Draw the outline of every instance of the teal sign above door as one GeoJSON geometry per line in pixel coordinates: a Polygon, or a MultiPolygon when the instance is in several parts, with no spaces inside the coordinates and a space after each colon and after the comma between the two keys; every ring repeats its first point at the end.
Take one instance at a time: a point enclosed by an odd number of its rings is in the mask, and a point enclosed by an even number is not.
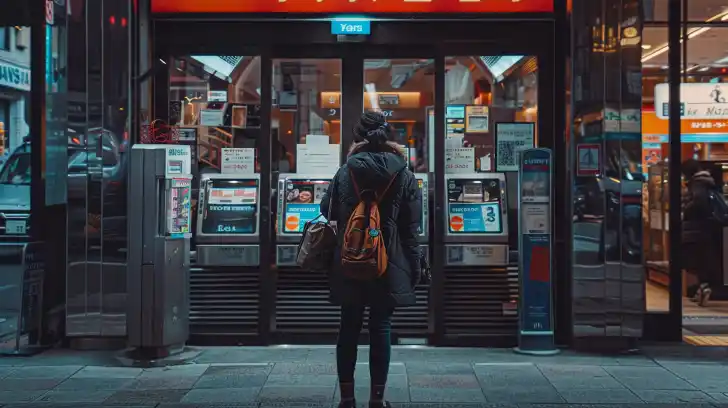
{"type": "Polygon", "coordinates": [[[364,19],[345,19],[333,19],[331,22],[331,35],[369,35],[371,27],[370,20],[364,19]]]}

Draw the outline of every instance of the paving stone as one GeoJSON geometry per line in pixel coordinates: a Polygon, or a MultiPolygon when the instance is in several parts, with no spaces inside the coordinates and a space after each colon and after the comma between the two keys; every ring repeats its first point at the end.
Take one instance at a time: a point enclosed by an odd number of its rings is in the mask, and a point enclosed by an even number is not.
{"type": "Polygon", "coordinates": [[[642,403],[641,399],[628,389],[623,388],[621,389],[581,389],[559,390],[559,392],[566,402],[571,404],[576,403],[586,404],[625,403],[642,403]]]}
{"type": "Polygon", "coordinates": [[[94,391],[115,390],[119,390],[123,389],[133,381],[132,379],[100,378],[92,379],[94,378],[73,378],[73,377],[64,381],[55,387],[55,390],[64,391],[94,391]]]}
{"type": "Polygon", "coordinates": [[[87,366],[80,370],[71,377],[74,378],[90,378],[94,379],[105,378],[124,378],[122,379],[134,378],[141,374],[142,369],[129,367],[103,367],[87,366]]]}
{"type": "Polygon", "coordinates": [[[633,390],[695,390],[694,386],[661,367],[604,367],[605,370],[621,383],[627,387],[633,390]]]}
{"type": "Polygon", "coordinates": [[[267,386],[313,386],[326,387],[335,386],[337,383],[337,375],[328,374],[316,375],[310,375],[296,374],[286,375],[272,374],[269,375],[265,384],[267,386]]]}
{"type": "Polygon", "coordinates": [[[648,403],[671,403],[675,404],[690,403],[706,403],[717,402],[707,394],[700,391],[686,390],[636,390],[635,392],[639,398],[648,403]]]}
{"type": "Polygon", "coordinates": [[[105,402],[108,404],[126,404],[133,403],[137,404],[175,402],[179,402],[189,390],[122,390],[114,392],[105,402]]]}
{"type": "Polygon", "coordinates": [[[424,402],[447,402],[454,403],[459,402],[463,403],[482,402],[486,402],[486,398],[480,389],[458,389],[436,388],[418,388],[410,387],[410,398],[413,403],[424,402]]]}
{"type": "MultiPolygon", "coordinates": [[[[370,375],[369,368],[369,363],[357,363],[355,369],[355,378],[369,379],[370,375]]],[[[404,362],[391,362],[389,369],[389,375],[403,375],[407,374],[407,368],[404,362]]]]}
{"type": "Polygon", "coordinates": [[[176,390],[191,389],[197,381],[198,377],[178,377],[166,378],[154,377],[152,378],[138,378],[134,380],[125,387],[126,390],[176,390]]]}
{"type": "MultiPolygon", "coordinates": [[[[386,400],[393,403],[406,403],[410,402],[410,393],[408,387],[392,387],[388,385],[384,395],[386,400]]],[[[369,399],[370,393],[370,387],[355,387],[355,398],[359,405],[365,404],[369,399]]],[[[334,396],[334,401],[336,402],[340,401],[340,391],[337,389],[334,396]]]]}
{"type": "Polygon", "coordinates": [[[203,350],[202,354],[195,359],[195,363],[218,363],[222,362],[231,363],[246,363],[305,362],[309,355],[309,350],[305,348],[258,347],[247,347],[243,349],[239,347],[217,347],[203,350]]]}
{"type": "Polygon", "coordinates": [[[625,387],[615,379],[601,367],[597,366],[580,366],[572,365],[562,366],[561,365],[539,365],[538,367],[542,373],[551,383],[557,390],[584,389],[624,389],[625,387]]]}
{"type": "Polygon", "coordinates": [[[724,404],[728,404],[728,395],[724,393],[714,392],[708,392],[705,394],[709,395],[712,399],[718,403],[724,404]]]}
{"type": "Polygon", "coordinates": [[[5,378],[5,377],[10,375],[15,369],[14,367],[8,366],[0,366],[0,379],[5,378]]]}
{"type": "Polygon", "coordinates": [[[73,375],[83,368],[80,366],[27,366],[25,367],[16,367],[13,371],[7,378],[12,379],[65,379],[73,375]]]}
{"type": "Polygon", "coordinates": [[[248,387],[244,388],[210,389],[194,389],[189,392],[183,397],[181,402],[190,403],[188,402],[201,403],[205,402],[210,403],[220,402],[225,403],[248,404],[255,403],[261,389],[260,387],[248,387]]]}
{"type": "Polygon", "coordinates": [[[0,391],[30,391],[49,390],[55,387],[61,383],[64,379],[9,379],[7,378],[0,381],[0,391]]]}
{"type": "Polygon", "coordinates": [[[271,371],[270,375],[293,375],[297,374],[308,375],[336,375],[337,372],[335,363],[316,363],[312,364],[304,363],[276,363],[271,371]]]}
{"type": "Polygon", "coordinates": [[[271,371],[273,367],[273,364],[244,363],[242,364],[211,364],[204,373],[203,375],[263,375],[267,376],[271,371]]]}
{"type": "Polygon", "coordinates": [[[157,367],[144,369],[139,376],[141,378],[154,378],[177,377],[198,377],[204,374],[210,366],[209,364],[187,364],[177,366],[157,367]]]}
{"type": "Polygon", "coordinates": [[[295,387],[287,386],[266,386],[262,388],[259,398],[261,403],[272,404],[289,404],[328,403],[332,401],[335,389],[335,386],[325,387],[299,386],[295,387]]]}
{"type": "Polygon", "coordinates": [[[493,387],[497,388],[504,387],[516,387],[520,388],[539,387],[551,387],[550,383],[537,367],[531,364],[490,364],[486,365],[476,364],[473,368],[478,379],[483,387],[493,387]]]}
{"type": "Polygon", "coordinates": [[[40,397],[48,391],[29,391],[0,391],[0,404],[13,403],[18,403],[31,402],[35,400],[40,397]]]}
{"type": "Polygon", "coordinates": [[[407,374],[412,375],[420,374],[427,375],[470,375],[474,374],[473,367],[470,363],[434,363],[414,362],[410,363],[406,363],[407,374]]]}
{"type": "Polygon", "coordinates": [[[262,387],[268,379],[268,375],[202,375],[194,385],[193,389],[213,389],[228,388],[251,387],[262,387]]]}
{"type": "Polygon", "coordinates": [[[507,404],[526,404],[549,403],[563,403],[564,399],[560,395],[555,388],[550,385],[546,386],[524,386],[514,385],[512,386],[490,387],[483,387],[483,392],[489,402],[507,404]]]}
{"type": "Polygon", "coordinates": [[[450,374],[446,375],[408,375],[410,386],[414,388],[441,388],[464,389],[479,389],[480,385],[475,375],[459,375],[450,374]]]}
{"type": "Polygon", "coordinates": [[[89,390],[83,391],[76,390],[72,391],[56,390],[51,390],[36,401],[41,402],[71,402],[102,403],[112,395],[115,391],[113,390],[100,390],[93,391],[89,390]]]}

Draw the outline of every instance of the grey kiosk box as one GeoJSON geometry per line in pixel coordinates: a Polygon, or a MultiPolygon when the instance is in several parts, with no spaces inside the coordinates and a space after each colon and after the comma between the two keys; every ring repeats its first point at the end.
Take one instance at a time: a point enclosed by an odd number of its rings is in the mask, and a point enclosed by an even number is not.
{"type": "Polygon", "coordinates": [[[196,265],[201,266],[226,267],[231,266],[258,267],[260,263],[260,240],[259,236],[260,224],[260,202],[262,195],[260,191],[260,174],[205,174],[201,177],[197,212],[196,245],[196,265]],[[240,205],[253,206],[255,219],[251,225],[253,232],[240,232],[234,231],[229,228],[218,228],[218,231],[209,232],[205,231],[206,212],[210,210],[210,205],[217,205],[231,207],[235,207],[234,199],[227,203],[213,201],[212,194],[218,184],[224,184],[226,189],[240,191],[254,189],[254,202],[242,200],[240,205]]]}
{"type": "MultiPolygon", "coordinates": [[[[505,266],[509,265],[508,224],[508,206],[505,173],[473,173],[471,174],[445,174],[445,190],[448,213],[443,218],[445,224],[445,244],[446,250],[445,267],[496,266],[505,266]],[[451,230],[450,225],[452,216],[450,207],[452,203],[449,198],[450,188],[463,183],[498,183],[500,196],[500,220],[501,226],[499,232],[466,232],[455,232],[451,230]]],[[[473,206],[477,206],[479,202],[472,202],[473,206]]],[[[456,204],[469,204],[463,202],[459,202],[456,204]]]]}
{"type": "Polygon", "coordinates": [[[129,216],[128,236],[129,250],[127,269],[127,329],[129,345],[146,358],[164,357],[182,348],[189,336],[189,285],[190,263],[190,234],[191,154],[189,146],[135,144],[131,150],[131,159],[128,202],[129,216]]]}

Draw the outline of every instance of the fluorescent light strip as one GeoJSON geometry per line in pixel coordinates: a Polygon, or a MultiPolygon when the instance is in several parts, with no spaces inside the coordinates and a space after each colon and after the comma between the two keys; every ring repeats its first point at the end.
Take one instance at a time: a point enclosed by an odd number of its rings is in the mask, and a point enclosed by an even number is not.
{"type": "MultiPolygon", "coordinates": [[[[669,50],[669,44],[664,44],[666,45],[661,46],[642,58],[641,61],[643,63],[663,54],[669,50]]],[[[692,39],[710,30],[713,27],[702,27],[698,28],[695,28],[689,31],[687,35],[688,39],[692,39]]],[[[706,22],[711,22],[719,19],[722,21],[728,21],[728,12],[722,12],[706,20],[706,22]]],[[[680,39],[680,43],[682,43],[684,39],[680,39]]]]}

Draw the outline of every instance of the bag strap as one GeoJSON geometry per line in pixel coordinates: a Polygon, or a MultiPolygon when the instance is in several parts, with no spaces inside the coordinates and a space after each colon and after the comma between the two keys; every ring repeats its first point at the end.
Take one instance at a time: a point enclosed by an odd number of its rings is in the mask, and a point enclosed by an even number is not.
{"type": "MultiPolygon", "coordinates": [[[[391,187],[394,182],[402,171],[399,171],[393,175],[384,189],[379,193],[376,196],[375,202],[378,204],[391,187]]],[[[360,190],[353,173],[351,169],[349,169],[349,173],[353,184],[356,195],[361,200],[360,190]]]]}

